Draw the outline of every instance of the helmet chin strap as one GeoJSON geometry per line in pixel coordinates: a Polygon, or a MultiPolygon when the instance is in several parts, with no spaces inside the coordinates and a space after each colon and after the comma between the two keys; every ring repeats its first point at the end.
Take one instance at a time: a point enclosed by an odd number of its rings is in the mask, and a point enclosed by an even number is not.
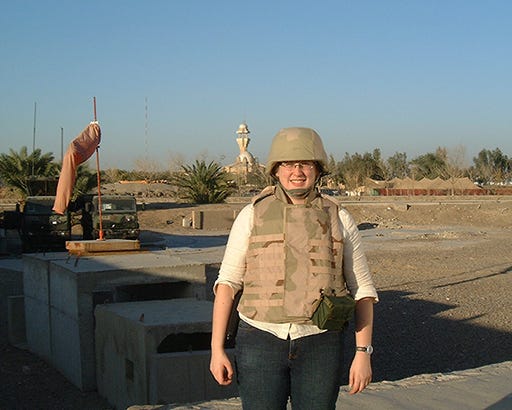
{"type": "Polygon", "coordinates": [[[314,186],[308,188],[290,189],[286,189],[279,181],[278,183],[279,185],[285,193],[289,196],[293,198],[301,199],[305,199],[314,188],[314,186]]]}

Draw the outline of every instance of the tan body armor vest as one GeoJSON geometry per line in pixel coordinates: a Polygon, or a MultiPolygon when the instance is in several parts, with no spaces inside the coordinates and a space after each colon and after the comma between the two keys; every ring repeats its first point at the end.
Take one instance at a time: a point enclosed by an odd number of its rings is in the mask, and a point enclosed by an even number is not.
{"type": "Polygon", "coordinates": [[[246,269],[243,294],[239,306],[239,311],[249,318],[260,321],[275,323],[309,323],[322,291],[342,296],[347,293],[342,272],[342,261],[343,247],[342,228],[338,214],[338,204],[315,193],[310,201],[304,205],[287,204],[285,193],[278,187],[268,187],[254,200],[254,222],[246,258],[246,269]]]}

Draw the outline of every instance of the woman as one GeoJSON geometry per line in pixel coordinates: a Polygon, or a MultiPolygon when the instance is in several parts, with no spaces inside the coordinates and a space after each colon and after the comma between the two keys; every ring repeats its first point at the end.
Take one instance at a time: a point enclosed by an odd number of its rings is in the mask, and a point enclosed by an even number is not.
{"type": "Polygon", "coordinates": [[[214,286],[215,296],[212,334],[210,371],[220,385],[227,385],[232,382],[234,369],[224,350],[225,334],[234,296],[239,290],[243,291],[238,307],[240,320],[235,349],[237,382],[244,409],[285,409],[289,397],[294,409],[334,409],[338,395],[342,369],[342,330],[321,330],[310,320],[322,292],[334,292],[341,297],[349,291],[356,301],[355,316],[356,349],[350,370],[349,380],[351,395],[360,392],[370,383],[372,374],[370,357],[372,350],[373,305],[377,300],[377,295],[361,245],[361,239],[353,218],[333,201],[319,194],[316,185],[327,168],[327,156],[319,135],[313,129],[293,127],[280,130],[273,139],[266,169],[276,182],[275,186],[268,187],[240,212],[232,227],[217,281],[214,286]]]}

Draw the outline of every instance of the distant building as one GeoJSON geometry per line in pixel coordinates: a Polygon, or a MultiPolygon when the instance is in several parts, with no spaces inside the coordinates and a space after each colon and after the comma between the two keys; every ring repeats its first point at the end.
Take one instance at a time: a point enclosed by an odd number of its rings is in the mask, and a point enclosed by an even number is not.
{"type": "Polygon", "coordinates": [[[234,163],[224,167],[224,170],[229,173],[237,175],[242,183],[247,183],[247,178],[248,174],[255,173],[263,168],[247,149],[250,142],[249,136],[250,132],[246,123],[241,123],[236,132],[237,136],[236,140],[240,151],[234,163]]]}

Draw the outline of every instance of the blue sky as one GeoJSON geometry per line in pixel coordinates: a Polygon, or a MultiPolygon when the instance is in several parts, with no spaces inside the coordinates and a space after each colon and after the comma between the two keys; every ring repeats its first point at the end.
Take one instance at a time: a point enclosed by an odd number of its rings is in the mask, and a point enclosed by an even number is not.
{"type": "Polygon", "coordinates": [[[507,156],[512,156],[512,3],[508,1],[445,0],[261,1],[93,1],[19,1],[3,2],[0,17],[0,153],[26,146],[32,150],[34,106],[36,102],[36,146],[60,159],[62,126],[64,133],[64,148],[93,118],[93,97],[97,98],[97,113],[103,134],[100,155],[101,168],[134,168],[137,160],[146,159],[164,169],[178,156],[190,163],[200,156],[230,164],[238,154],[235,132],[241,122],[247,122],[251,131],[250,152],[264,163],[272,136],[283,126],[306,126],[315,128],[323,138],[327,152],[340,160],[345,153],[365,153],[379,147],[385,159],[397,152],[406,152],[409,160],[443,146],[450,150],[464,146],[469,164],[479,150],[500,148],[507,156]]]}

